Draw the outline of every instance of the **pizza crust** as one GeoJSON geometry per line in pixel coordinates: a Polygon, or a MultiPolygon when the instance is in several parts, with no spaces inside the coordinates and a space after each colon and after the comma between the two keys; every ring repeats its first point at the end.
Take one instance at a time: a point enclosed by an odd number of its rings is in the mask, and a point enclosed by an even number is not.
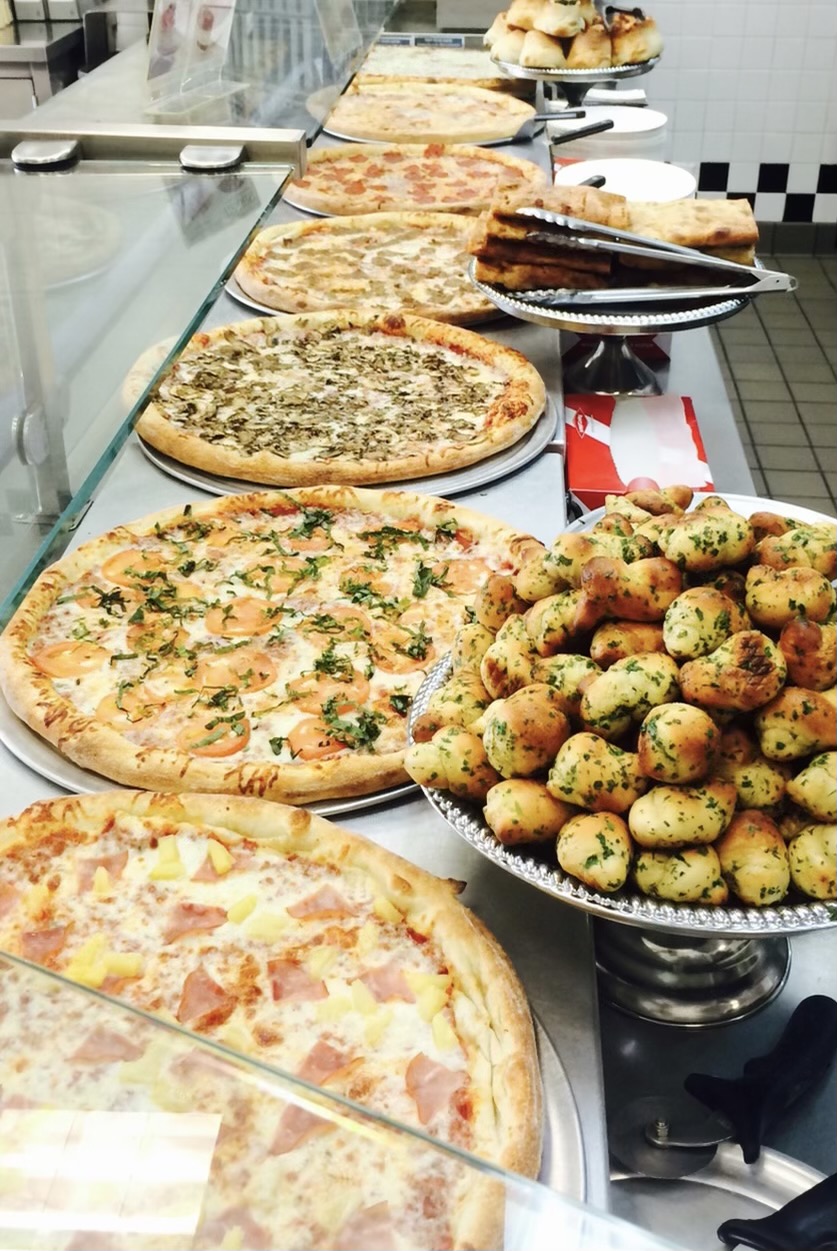
{"type": "Polygon", "coordinates": [[[327,215],[351,215],[366,212],[422,210],[477,213],[487,208],[500,180],[544,187],[547,181],[545,173],[533,162],[499,151],[466,144],[425,144],[407,143],[314,149],[310,152],[305,175],[289,184],[284,195],[285,201],[297,208],[327,215]],[[439,177],[440,165],[447,169],[454,160],[486,164],[496,171],[494,178],[476,177],[464,166],[454,180],[439,177]],[[414,192],[386,190],[387,176],[399,182],[405,158],[412,172],[408,181],[433,188],[418,200],[414,192]],[[465,188],[450,198],[452,186],[460,187],[464,182],[465,188]],[[384,170],[383,174],[370,174],[370,170],[384,170]],[[375,189],[381,178],[385,185],[375,189]],[[350,176],[342,176],[345,169],[350,176]]]}
{"type": "Polygon", "coordinates": [[[188,359],[190,349],[194,352],[226,342],[230,334],[239,337],[287,329],[289,336],[318,332],[355,330],[434,345],[457,352],[459,358],[502,369],[508,381],[486,412],[481,431],[466,442],[430,443],[418,448],[405,447],[386,461],[345,453],[322,460],[295,458],[263,449],[251,454],[220,442],[212,442],[168,420],[158,390],[137,423],[137,431],[150,445],[179,461],[212,473],[267,485],[317,485],[325,481],[349,485],[372,484],[414,479],[469,466],[519,441],[536,422],[545,405],[546,391],[540,375],[521,354],[466,330],[409,315],[382,315],[362,310],[336,310],[277,319],[254,319],[196,335],[180,359],[188,359]]]}
{"type": "MultiPolygon", "coordinates": [[[[248,798],[187,793],[177,795],[130,791],[115,791],[41,802],[0,823],[0,855],[7,858],[6,880],[11,883],[17,856],[42,843],[61,841],[56,868],[67,871],[63,857],[73,858],[86,843],[94,841],[120,814],[211,828],[211,838],[233,847],[245,838],[262,844],[280,856],[297,856],[333,869],[337,881],[358,871],[372,884],[372,889],[398,909],[406,927],[432,939],[454,976],[456,988],[472,1006],[467,1015],[456,1013],[457,1033],[470,1060],[469,1074],[476,1083],[475,1061],[490,1063],[488,1089],[477,1088],[477,1097],[494,1105],[473,1116],[471,1152],[506,1170],[535,1177],[539,1169],[542,1134],[542,1093],[532,1022],[524,991],[506,954],[481,921],[455,898],[462,884],[439,879],[374,843],[307,812],[248,798]]],[[[486,1192],[479,1192],[480,1203],[466,1202],[457,1247],[493,1245],[502,1215],[496,1204],[486,1211],[486,1192]]],[[[15,931],[32,924],[12,905],[0,925],[8,933],[3,945],[15,952],[15,931]]]]}
{"type": "Polygon", "coordinates": [[[449,324],[464,325],[497,318],[497,308],[474,288],[467,275],[467,243],[474,219],[452,213],[392,212],[339,217],[333,220],[300,222],[270,227],[259,233],[238,264],[234,276],[243,292],[264,305],[290,314],[355,307],[359,303],[373,305],[378,312],[404,312],[449,324]]]}
{"type": "Polygon", "coordinates": [[[535,108],[512,96],[465,85],[427,84],[404,84],[371,85],[355,92],[348,92],[340,97],[324,124],[330,132],[354,139],[400,143],[422,142],[475,143],[512,139],[523,123],[535,117],[535,108]]]}
{"type": "MultiPolygon", "coordinates": [[[[409,780],[402,764],[407,744],[395,751],[378,754],[360,752],[291,764],[266,760],[234,762],[191,755],[178,749],[140,746],[81,710],[55,688],[52,680],[35,666],[28,651],[38,636],[40,621],[68,586],[144,535],[184,519],[183,509],[172,508],[118,528],[85,544],[50,567],[37,579],[0,638],[0,686],[15,714],[74,763],[120,783],[154,790],[201,791],[250,795],[295,804],[372,794],[409,780]]],[[[303,506],[362,511],[391,524],[416,518],[431,528],[453,519],[468,527],[516,568],[537,541],[478,513],[440,499],[394,491],[375,492],[337,486],[295,491],[294,500],[303,506]]],[[[227,497],[188,507],[191,520],[222,519],[242,510],[257,510],[277,502],[279,495],[255,494],[227,497]]]]}

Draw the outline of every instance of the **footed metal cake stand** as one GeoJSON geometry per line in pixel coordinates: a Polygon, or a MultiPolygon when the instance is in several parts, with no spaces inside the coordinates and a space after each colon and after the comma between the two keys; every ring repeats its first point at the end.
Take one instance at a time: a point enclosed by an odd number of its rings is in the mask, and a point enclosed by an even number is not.
{"type": "Polygon", "coordinates": [[[566,393],[616,395],[660,395],[661,388],[654,372],[637,357],[630,344],[631,338],[691,329],[716,323],[742,311],[751,302],[747,296],[740,296],[701,302],[685,308],[672,308],[670,301],[654,304],[653,300],[645,301],[641,310],[623,311],[605,306],[597,308],[545,302],[548,293],[515,293],[475,279],[475,263],[472,259],[468,272],[478,290],[504,312],[518,319],[551,328],[597,337],[599,341],[587,354],[564,370],[564,385],[566,393]]]}
{"type": "Polygon", "coordinates": [[[498,60],[494,62],[503,73],[512,78],[545,83],[556,83],[560,85],[570,107],[576,107],[582,104],[590,87],[600,83],[638,77],[650,72],[659,62],[660,55],[638,64],[587,69],[555,69],[526,67],[515,63],[498,60]]]}

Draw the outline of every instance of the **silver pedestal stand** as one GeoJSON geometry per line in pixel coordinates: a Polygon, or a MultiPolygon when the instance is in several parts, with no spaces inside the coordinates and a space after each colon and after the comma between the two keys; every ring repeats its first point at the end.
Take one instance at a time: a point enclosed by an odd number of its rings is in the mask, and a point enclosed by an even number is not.
{"type": "Polygon", "coordinates": [[[568,291],[515,293],[475,279],[475,263],[472,259],[468,273],[478,290],[504,312],[521,320],[582,335],[596,336],[600,340],[584,357],[564,369],[564,393],[616,395],[660,395],[662,390],[653,371],[636,356],[630,344],[630,338],[690,329],[711,324],[735,315],[749,304],[748,297],[737,297],[703,303],[689,308],[672,310],[671,306],[649,300],[631,312],[602,308],[586,310],[583,304],[574,307],[569,301],[578,293],[568,291]],[[561,294],[566,296],[568,304],[560,305],[561,294]]]}
{"type": "Polygon", "coordinates": [[[603,82],[615,82],[644,75],[649,72],[659,63],[660,56],[638,64],[590,69],[547,69],[526,67],[509,62],[499,61],[494,62],[503,73],[512,78],[538,82],[559,84],[571,108],[581,106],[590,87],[603,82]]]}
{"type": "MultiPolygon", "coordinates": [[[[563,873],[554,858],[554,844],[503,846],[485,823],[480,808],[443,791],[423,788],[429,802],[457,833],[494,864],[548,894],[597,918],[597,965],[604,993],[619,1008],[637,1016],[664,1024],[695,1027],[721,1024],[748,1015],[769,1002],[781,989],[787,977],[790,958],[786,935],[837,925],[837,906],[796,896],[796,900],[763,908],[730,905],[715,907],[659,902],[628,887],[610,896],[595,891],[563,873]]],[[[447,657],[432,668],[413,701],[410,725],[425,710],[431,694],[445,683],[451,670],[447,657]]],[[[550,934],[544,934],[544,952],[549,950],[550,934]]]]}

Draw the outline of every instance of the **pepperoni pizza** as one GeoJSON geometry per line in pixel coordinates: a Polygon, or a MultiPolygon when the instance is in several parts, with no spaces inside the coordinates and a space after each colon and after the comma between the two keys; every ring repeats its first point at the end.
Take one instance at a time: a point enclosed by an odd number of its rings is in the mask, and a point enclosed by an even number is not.
{"type": "Polygon", "coordinates": [[[306,173],[289,184],[283,198],[293,206],[323,215],[352,215],[369,212],[422,210],[478,213],[487,209],[500,185],[528,183],[535,187],[546,186],[546,174],[532,162],[496,150],[475,146],[434,143],[430,144],[368,145],[314,149],[309,155],[306,173]]]}

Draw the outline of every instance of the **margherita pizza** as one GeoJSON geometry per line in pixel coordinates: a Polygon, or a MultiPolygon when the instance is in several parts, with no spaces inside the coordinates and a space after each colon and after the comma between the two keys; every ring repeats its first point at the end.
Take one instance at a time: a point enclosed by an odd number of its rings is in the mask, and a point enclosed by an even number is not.
{"type": "MultiPolygon", "coordinates": [[[[525,997],[506,956],[478,920],[453,898],[457,889],[376,846],[309,814],[249,798],[114,792],[37,804],[0,826],[0,947],[283,1071],[516,1172],[536,1174],[540,1155],[541,1092],[532,1027],[525,997]]],[[[454,1160],[388,1136],[352,1132],[351,1110],[339,1117],[266,1096],[246,1073],[231,1093],[227,1066],[206,1051],[105,1011],[103,1002],[78,996],[76,1009],[49,1018],[51,998],[26,992],[21,968],[0,967],[0,1032],[0,1078],[5,1106],[49,1108],[50,1079],[27,1050],[49,1037],[49,1069],[67,1072],[59,1108],[220,1112],[222,1119],[193,1247],[204,1248],[453,1248],[493,1246],[502,1232],[502,1200],[454,1160]]]]}
{"type": "Polygon", "coordinates": [[[146,442],[182,462],[213,473],[273,485],[395,482],[471,465],[518,441],[534,425],[545,404],[545,388],[539,374],[520,354],[470,331],[407,315],[342,310],[247,321],[197,334],[156,389],[136,428],[146,442]]]}
{"type": "Polygon", "coordinates": [[[488,208],[499,185],[527,183],[539,188],[546,185],[546,175],[535,163],[497,151],[472,145],[431,144],[371,145],[315,149],[309,153],[305,174],[289,184],[283,199],[297,208],[327,215],[351,215],[369,212],[422,210],[478,213],[488,208]]]}
{"type": "Polygon", "coordinates": [[[327,133],[360,141],[399,143],[476,143],[509,140],[516,134],[522,124],[536,116],[531,105],[510,95],[464,84],[444,84],[413,82],[366,85],[342,94],[324,123],[327,133]]]}
{"type": "Polygon", "coordinates": [[[268,227],[257,236],[234,272],[243,292],[267,307],[292,313],[353,307],[364,304],[381,311],[406,312],[449,323],[465,324],[497,316],[497,307],[480,294],[468,276],[469,242],[474,223],[471,217],[449,213],[381,213],[268,227]]]}
{"type": "Polygon", "coordinates": [[[40,576],[0,639],[0,683],[14,711],[69,759],[118,782],[156,788],[244,793],[297,802],[370,793],[407,779],[403,767],[408,706],[428,667],[449,647],[478,586],[492,569],[510,573],[537,542],[487,518],[432,496],[329,488],[237,496],[164,512],[86,543],[40,576]]]}

